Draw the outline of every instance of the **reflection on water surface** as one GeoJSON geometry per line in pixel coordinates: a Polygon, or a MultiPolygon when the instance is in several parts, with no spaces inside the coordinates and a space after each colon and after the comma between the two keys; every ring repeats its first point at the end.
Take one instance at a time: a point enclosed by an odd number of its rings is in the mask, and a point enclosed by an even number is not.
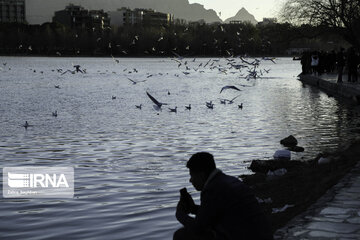
{"type": "MultiPolygon", "coordinates": [[[[0,57],[11,69],[2,69],[0,79],[0,138],[0,160],[2,166],[73,166],[75,170],[75,199],[1,199],[0,210],[2,214],[1,235],[7,239],[170,239],[174,230],[179,227],[174,215],[180,187],[186,186],[191,190],[185,165],[187,158],[196,151],[211,151],[215,156],[219,167],[229,174],[236,175],[249,173],[247,167],[251,159],[269,159],[280,146],[279,140],[292,134],[307,151],[293,155],[293,159],[305,159],[314,156],[320,151],[338,146],[356,136],[350,131],[359,127],[358,114],[350,104],[340,102],[315,89],[303,86],[295,77],[300,71],[300,64],[285,58],[277,59],[277,64],[263,62],[264,68],[271,69],[265,78],[247,81],[235,74],[205,69],[203,73],[194,71],[185,76],[171,59],[121,59],[118,65],[110,58],[32,58],[0,57]],[[60,74],[55,70],[72,68],[72,64],[78,64],[87,69],[87,74],[60,74]],[[146,91],[151,92],[158,100],[169,104],[160,113],[154,110],[146,91]],[[250,85],[254,87],[241,87],[241,92],[228,90],[219,93],[223,85],[250,85]],[[220,104],[220,98],[232,99],[239,94],[234,104],[220,104]],[[214,109],[206,109],[205,101],[214,101],[214,109]],[[26,130],[21,126],[26,120],[33,125],[26,130]],[[169,113],[167,107],[178,107],[177,113],[169,113]],[[133,84],[126,77],[146,81],[133,84]],[[138,73],[126,71],[136,66],[138,73]],[[193,108],[189,111],[184,109],[189,103],[193,108]],[[51,115],[55,110],[59,111],[57,118],[51,115]],[[134,106],[140,104],[144,105],[140,111],[134,106]],[[241,111],[237,106],[241,102],[244,106],[241,111]]],[[[196,63],[205,62],[209,59],[196,59],[196,63]]],[[[219,63],[225,65],[226,61],[222,58],[219,63]]]]}

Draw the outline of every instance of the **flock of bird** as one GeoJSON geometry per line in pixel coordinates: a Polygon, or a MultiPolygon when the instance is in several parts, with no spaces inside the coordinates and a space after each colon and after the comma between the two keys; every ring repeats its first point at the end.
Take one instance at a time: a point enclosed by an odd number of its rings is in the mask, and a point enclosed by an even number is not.
{"type": "MultiPolygon", "coordinates": [[[[185,75],[186,76],[197,72],[199,73],[203,73],[207,70],[216,71],[221,74],[237,74],[238,77],[247,80],[261,78],[264,74],[269,72],[271,69],[260,69],[260,61],[270,61],[275,64],[274,58],[266,58],[256,59],[245,58],[241,56],[237,57],[225,58],[226,64],[220,64],[220,59],[210,59],[204,63],[204,61],[197,63],[196,58],[191,59],[180,56],[173,51],[174,57],[170,60],[176,62],[177,67],[180,71],[180,73],[175,73],[174,76],[180,78],[181,73],[185,75]]],[[[60,68],[52,71],[56,71],[62,75],[69,73],[74,74],[78,73],[82,74],[86,74],[87,70],[78,65],[73,65],[73,69],[64,70],[60,68]]],[[[158,100],[146,90],[146,95],[154,104],[153,106],[156,111],[161,111],[163,106],[168,104],[158,100]]],[[[253,85],[238,84],[237,86],[233,85],[226,85],[221,88],[219,92],[220,94],[225,91],[229,91],[229,90],[238,92],[242,91],[239,87],[252,87],[253,85]]],[[[126,77],[132,85],[146,82],[149,78],[157,75],[154,73],[147,73],[146,79],[136,80],[134,78],[126,77]]],[[[238,95],[230,99],[220,98],[220,104],[233,104],[237,98],[242,95],[238,95]]],[[[214,109],[215,104],[211,101],[204,104],[207,109],[214,109]]],[[[123,71],[128,73],[126,74],[136,73],[139,71],[135,68],[128,70],[126,67],[123,71]]],[[[177,113],[178,107],[176,106],[172,108],[170,107],[167,108],[168,112],[177,113]]],[[[185,111],[190,111],[193,107],[189,104],[184,107],[185,111]]],[[[26,129],[31,126],[27,121],[22,126],[26,129]]],[[[142,110],[143,104],[135,105],[136,109],[142,110]]],[[[243,103],[237,104],[237,109],[243,109],[243,103]]],[[[51,113],[53,117],[57,117],[58,113],[57,110],[51,113]]],[[[116,64],[120,64],[120,61],[111,56],[116,64]]],[[[55,88],[60,89],[60,85],[54,85],[55,88]]],[[[110,97],[115,100],[117,96],[110,97]]],[[[159,76],[165,73],[158,73],[159,76]]],[[[2,64],[6,67],[6,62],[2,64]]],[[[170,91],[168,91],[168,95],[171,95],[170,91]]]]}
{"type": "MultiPolygon", "coordinates": [[[[188,75],[194,72],[199,72],[203,74],[205,67],[209,66],[209,70],[217,70],[223,74],[237,74],[242,77],[248,81],[251,79],[261,78],[264,73],[268,73],[271,69],[261,69],[259,68],[261,60],[266,61],[270,61],[275,64],[274,58],[268,58],[264,57],[260,59],[256,59],[250,61],[242,57],[234,58],[226,58],[227,64],[225,65],[219,65],[220,59],[209,59],[205,64],[202,62],[194,67],[195,66],[190,67],[189,61],[174,52],[175,57],[170,59],[176,62],[178,68],[183,68],[181,70],[184,75],[188,75]],[[246,75],[240,71],[244,69],[246,70],[246,75]],[[236,62],[240,59],[240,63],[236,62]]],[[[146,90],[146,93],[150,100],[155,104],[154,107],[155,110],[161,110],[162,105],[169,105],[159,101],[146,90]]],[[[233,104],[235,99],[242,95],[238,95],[231,99],[220,98],[220,104],[233,104]]],[[[226,85],[220,89],[220,95],[224,90],[231,89],[237,91],[242,91],[239,87],[232,85],[226,85]]],[[[205,106],[209,109],[214,109],[215,104],[211,101],[205,102],[205,106]]],[[[177,113],[177,105],[173,108],[168,108],[169,112],[177,113]]],[[[251,87],[252,85],[239,84],[238,86],[245,87],[251,87]]],[[[185,110],[191,110],[191,103],[190,105],[185,106],[185,110]]],[[[238,104],[238,109],[243,109],[243,103],[238,104]]],[[[136,106],[136,108],[141,109],[142,104],[136,106]]],[[[134,84],[138,83],[133,80],[128,78],[134,84]]],[[[191,62],[196,63],[196,57],[191,62]]],[[[179,74],[175,74],[176,77],[179,77],[179,74]]],[[[139,81],[137,82],[142,82],[147,80],[139,81]]],[[[170,95],[170,92],[167,93],[170,95]]]]}

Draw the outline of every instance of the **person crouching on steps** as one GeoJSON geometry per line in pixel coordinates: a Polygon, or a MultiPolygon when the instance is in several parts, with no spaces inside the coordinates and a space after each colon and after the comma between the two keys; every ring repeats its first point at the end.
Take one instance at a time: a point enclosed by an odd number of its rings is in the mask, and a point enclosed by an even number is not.
{"type": "Polygon", "coordinates": [[[260,206],[250,188],[237,178],[225,174],[216,167],[213,155],[207,152],[199,152],[191,156],[186,165],[190,173],[190,181],[196,190],[201,191],[201,205],[196,205],[190,194],[184,189],[181,190],[181,196],[176,209],[176,218],[184,227],[177,230],[174,234],[173,239],[176,240],[235,240],[244,239],[249,240],[253,239],[260,240],[272,240],[273,238],[269,224],[260,206]],[[189,216],[191,212],[195,217],[189,216]]]}

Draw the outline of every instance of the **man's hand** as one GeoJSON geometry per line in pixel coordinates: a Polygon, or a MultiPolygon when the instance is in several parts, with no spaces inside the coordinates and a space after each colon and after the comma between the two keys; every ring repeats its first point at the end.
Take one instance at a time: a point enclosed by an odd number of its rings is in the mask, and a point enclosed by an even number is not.
{"type": "Polygon", "coordinates": [[[180,223],[184,224],[185,219],[189,218],[189,216],[190,210],[187,205],[184,201],[180,200],[177,205],[176,212],[175,216],[180,223]]]}
{"type": "Polygon", "coordinates": [[[183,206],[186,212],[189,213],[195,213],[197,208],[197,207],[192,197],[186,190],[184,187],[185,191],[179,191],[181,192],[180,201],[184,206],[183,206]]]}
{"type": "Polygon", "coordinates": [[[177,210],[175,211],[179,212],[178,211],[183,213],[188,214],[191,212],[189,206],[189,204],[182,199],[181,198],[177,205],[177,210]]]}
{"type": "Polygon", "coordinates": [[[195,214],[198,208],[198,207],[195,203],[190,194],[186,192],[186,194],[183,192],[177,205],[176,212],[176,216],[177,220],[185,226],[191,222],[195,221],[193,220],[195,219],[191,217],[190,218],[189,213],[193,213],[195,214]]]}

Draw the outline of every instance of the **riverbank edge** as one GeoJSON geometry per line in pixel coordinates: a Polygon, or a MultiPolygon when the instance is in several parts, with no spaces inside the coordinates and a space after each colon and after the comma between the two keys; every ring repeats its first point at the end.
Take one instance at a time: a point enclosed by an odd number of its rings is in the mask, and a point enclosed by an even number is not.
{"type": "MultiPolygon", "coordinates": [[[[359,161],[360,151],[360,138],[338,150],[335,150],[331,153],[326,153],[322,154],[332,161],[323,165],[318,163],[320,155],[306,161],[286,161],[272,160],[268,161],[254,160],[249,168],[255,173],[252,175],[243,175],[239,177],[254,190],[255,194],[263,208],[271,224],[274,233],[281,228],[288,224],[291,220],[304,213],[322,197],[334,186],[346,176],[359,161]],[[267,172],[276,170],[279,169],[286,169],[286,173],[282,176],[268,176],[267,172]]],[[[337,83],[337,74],[326,75],[299,74],[298,79],[303,83],[318,88],[330,96],[336,96],[353,102],[354,103],[359,103],[360,90],[350,83],[337,83]]]]}
{"type": "MultiPolygon", "coordinates": [[[[319,164],[319,156],[307,161],[270,161],[265,164],[260,163],[266,161],[253,161],[250,167],[255,173],[254,175],[240,176],[244,182],[251,186],[254,190],[255,194],[260,200],[265,212],[271,223],[274,232],[284,226],[291,220],[303,213],[319,199],[330,189],[346,176],[359,161],[360,151],[360,138],[338,150],[335,150],[331,153],[322,154],[331,162],[323,164],[319,164]],[[267,172],[282,168],[286,169],[286,175],[269,178],[267,172]]],[[[340,97],[358,104],[360,101],[360,89],[356,88],[356,85],[347,82],[337,83],[337,74],[325,75],[301,74],[297,77],[301,82],[318,88],[330,96],[335,96],[340,97]]]]}
{"type": "MultiPolygon", "coordinates": [[[[140,54],[124,54],[120,55],[104,54],[63,54],[60,56],[56,54],[8,54],[0,53],[0,57],[42,57],[47,58],[45,57],[64,58],[116,58],[120,59],[135,58],[177,58],[173,53],[163,54],[165,55],[140,54]]],[[[188,59],[197,58],[227,58],[230,56],[218,55],[187,55],[184,57],[188,59]]],[[[277,58],[294,58],[294,56],[285,54],[281,55],[267,55],[264,57],[274,58],[275,62],[277,58]]],[[[245,55],[242,57],[247,58],[258,58],[262,59],[265,55],[253,55],[249,56],[245,55]]],[[[230,57],[233,58],[237,58],[241,55],[230,57]]]]}
{"type": "Polygon", "coordinates": [[[239,177],[252,188],[271,224],[273,232],[285,226],[290,220],[303,213],[320,198],[332,187],[338,183],[359,162],[360,150],[360,139],[359,139],[341,149],[330,153],[323,153],[330,162],[323,164],[318,163],[319,157],[306,161],[254,160],[249,168],[254,171],[254,175],[243,175],[239,177]],[[273,171],[281,168],[286,169],[286,173],[281,176],[268,176],[268,170],[273,171]]]}
{"type": "Polygon", "coordinates": [[[359,89],[355,88],[353,84],[343,83],[345,82],[339,83],[327,80],[326,77],[322,77],[321,75],[304,74],[300,74],[299,76],[299,80],[304,83],[313,86],[317,87],[325,92],[330,95],[334,95],[342,97],[351,100],[355,102],[360,103],[360,94],[359,89]]]}

